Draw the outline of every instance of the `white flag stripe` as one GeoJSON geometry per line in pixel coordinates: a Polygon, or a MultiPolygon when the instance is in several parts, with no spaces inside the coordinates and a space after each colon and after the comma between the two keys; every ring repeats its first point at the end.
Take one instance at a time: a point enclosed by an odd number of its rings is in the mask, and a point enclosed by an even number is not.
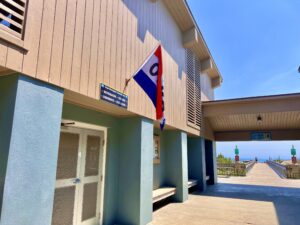
{"type": "Polygon", "coordinates": [[[155,85],[157,85],[157,76],[154,76],[150,74],[150,70],[152,66],[156,63],[158,63],[158,59],[154,54],[153,56],[149,58],[148,62],[147,62],[143,65],[142,69],[146,75],[150,78],[155,85]]]}

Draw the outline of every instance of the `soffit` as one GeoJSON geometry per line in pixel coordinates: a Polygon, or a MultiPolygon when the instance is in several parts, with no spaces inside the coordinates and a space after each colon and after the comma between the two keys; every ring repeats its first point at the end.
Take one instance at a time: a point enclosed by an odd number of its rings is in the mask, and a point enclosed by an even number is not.
{"type": "Polygon", "coordinates": [[[300,94],[290,94],[288,95],[265,96],[259,97],[247,98],[218,101],[203,102],[203,115],[209,122],[213,131],[216,132],[237,131],[266,130],[277,130],[300,129],[300,94]],[[259,115],[263,119],[260,121],[256,120],[259,115]]]}

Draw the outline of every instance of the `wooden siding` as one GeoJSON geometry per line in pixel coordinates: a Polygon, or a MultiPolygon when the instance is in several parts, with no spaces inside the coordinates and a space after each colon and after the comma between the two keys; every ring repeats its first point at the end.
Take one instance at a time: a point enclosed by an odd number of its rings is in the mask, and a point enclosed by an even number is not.
{"type": "MultiPolygon", "coordinates": [[[[27,75],[62,87],[66,89],[94,99],[99,99],[99,84],[104,83],[118,90],[123,91],[125,79],[131,77],[148,55],[157,45],[161,41],[163,49],[166,114],[167,124],[172,127],[181,129],[194,134],[200,134],[197,130],[186,127],[186,86],[185,61],[185,50],[182,45],[182,32],[162,1],[154,2],[147,0],[30,0],[28,4],[28,10],[24,40],[24,45],[28,51],[17,47],[0,40],[0,66],[20,72],[27,75]]],[[[151,102],[135,82],[131,81],[125,92],[129,97],[129,104],[128,111],[140,115],[155,119],[155,111],[151,102]]]]}

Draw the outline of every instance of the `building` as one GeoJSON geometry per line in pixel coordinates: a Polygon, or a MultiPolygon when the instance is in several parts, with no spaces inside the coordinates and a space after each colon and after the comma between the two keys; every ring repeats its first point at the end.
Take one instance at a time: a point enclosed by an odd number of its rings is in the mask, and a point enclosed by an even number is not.
{"type": "Polygon", "coordinates": [[[178,203],[187,200],[189,187],[195,184],[197,189],[204,190],[207,184],[216,183],[214,134],[208,123],[202,120],[201,101],[214,100],[214,89],[221,84],[222,78],[187,5],[185,0],[5,0],[0,3],[0,150],[0,199],[1,225],[40,225],[146,224],[152,221],[152,203],[170,194],[178,203]],[[104,85],[122,93],[125,85],[125,79],[131,77],[159,42],[163,45],[166,128],[162,133],[155,118],[155,110],[151,102],[134,81],[130,82],[124,94],[128,96],[128,106],[123,107],[101,100],[100,85],[104,85]],[[155,195],[153,190],[161,190],[163,194],[155,195]]]}

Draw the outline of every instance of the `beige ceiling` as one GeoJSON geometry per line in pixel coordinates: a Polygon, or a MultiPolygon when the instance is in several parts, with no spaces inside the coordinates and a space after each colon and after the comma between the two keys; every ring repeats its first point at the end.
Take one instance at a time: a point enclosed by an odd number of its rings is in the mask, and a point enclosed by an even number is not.
{"type": "Polygon", "coordinates": [[[213,130],[216,131],[233,131],[256,130],[264,130],[287,129],[295,129],[300,128],[300,111],[294,111],[292,112],[282,112],[268,113],[246,114],[237,114],[220,116],[209,118],[209,121],[213,130]],[[258,122],[257,119],[258,115],[260,115],[263,121],[258,122]]]}
{"type": "Polygon", "coordinates": [[[204,118],[209,124],[211,129],[218,138],[220,134],[229,136],[234,138],[234,135],[245,132],[262,131],[280,131],[282,133],[286,131],[293,133],[300,131],[300,94],[290,94],[286,95],[266,96],[260,97],[246,98],[217,101],[203,102],[203,114],[204,118]],[[262,120],[258,121],[259,115],[262,120]]]}

